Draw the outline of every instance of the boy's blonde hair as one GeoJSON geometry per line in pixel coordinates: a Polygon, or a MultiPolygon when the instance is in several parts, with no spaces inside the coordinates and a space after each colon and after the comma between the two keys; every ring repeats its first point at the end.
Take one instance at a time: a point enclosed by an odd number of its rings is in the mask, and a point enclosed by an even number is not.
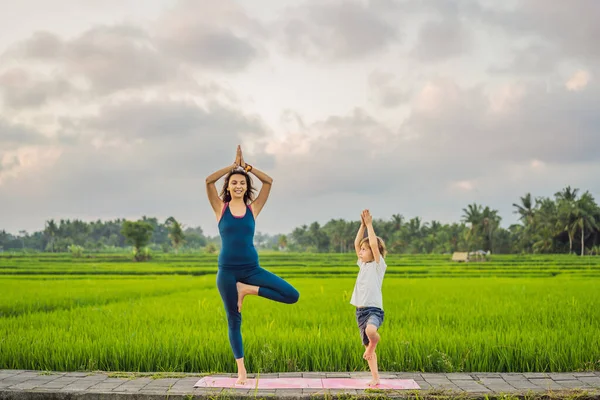
{"type": "MultiPolygon", "coordinates": [[[[377,243],[381,256],[385,257],[387,255],[387,251],[385,243],[380,237],[376,236],[377,243]]],[[[365,242],[370,245],[369,239],[368,237],[364,237],[360,242],[359,246],[362,246],[365,242]]]]}

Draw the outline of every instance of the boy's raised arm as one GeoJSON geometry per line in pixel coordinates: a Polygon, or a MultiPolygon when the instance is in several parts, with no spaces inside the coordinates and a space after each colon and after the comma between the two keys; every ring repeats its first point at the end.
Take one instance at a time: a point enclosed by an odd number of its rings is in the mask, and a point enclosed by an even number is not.
{"type": "Polygon", "coordinates": [[[375,262],[378,263],[380,262],[381,256],[377,239],[372,223],[372,217],[369,210],[363,210],[363,219],[365,222],[368,234],[369,241],[370,247],[372,251],[375,262]]]}
{"type": "Polygon", "coordinates": [[[354,245],[357,257],[359,257],[360,246],[360,242],[363,238],[364,236],[365,224],[361,214],[361,223],[356,236],[354,243],[354,245]]]}

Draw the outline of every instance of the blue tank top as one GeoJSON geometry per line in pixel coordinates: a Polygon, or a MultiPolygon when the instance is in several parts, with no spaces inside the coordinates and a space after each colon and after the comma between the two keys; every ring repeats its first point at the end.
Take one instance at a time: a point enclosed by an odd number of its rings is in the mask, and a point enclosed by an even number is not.
{"type": "Polygon", "coordinates": [[[255,231],[255,222],[252,211],[249,204],[243,217],[237,217],[232,214],[229,207],[229,203],[225,203],[223,213],[218,225],[222,244],[218,259],[218,264],[220,268],[232,268],[258,266],[258,255],[253,243],[253,239],[255,231]]]}

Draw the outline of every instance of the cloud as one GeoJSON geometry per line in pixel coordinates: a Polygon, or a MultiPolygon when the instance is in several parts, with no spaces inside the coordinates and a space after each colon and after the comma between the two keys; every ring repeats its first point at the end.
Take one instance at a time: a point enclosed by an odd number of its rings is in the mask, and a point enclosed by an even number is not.
{"type": "Polygon", "coordinates": [[[282,23],[283,45],[287,52],[291,54],[313,60],[329,61],[357,59],[378,53],[399,40],[400,36],[398,19],[389,20],[387,2],[361,2],[352,0],[322,3],[309,2],[297,7],[289,9],[286,18],[282,23]]]}
{"type": "Polygon", "coordinates": [[[4,151],[0,152],[0,187],[6,180],[18,178],[21,174],[32,173],[41,173],[45,169],[52,166],[61,155],[61,151],[60,147],[50,146],[45,147],[41,146],[25,146],[12,150],[4,151]]]}
{"type": "Polygon", "coordinates": [[[503,65],[495,65],[490,67],[489,71],[493,73],[500,73],[512,76],[517,75],[527,75],[534,77],[554,72],[561,60],[561,54],[552,46],[545,43],[540,43],[536,42],[514,47],[511,51],[511,59],[503,65]]]}
{"type": "Polygon", "coordinates": [[[68,71],[86,77],[92,85],[93,89],[103,93],[110,92],[120,89],[142,87],[166,82],[172,79],[177,73],[177,64],[172,62],[158,51],[149,35],[143,30],[133,26],[121,25],[122,26],[98,27],[90,30],[74,40],[67,46],[65,63],[68,71]]]}
{"type": "Polygon", "coordinates": [[[565,84],[566,88],[571,91],[579,91],[584,89],[588,84],[590,80],[590,75],[587,71],[579,70],[573,74],[565,84]]]}
{"type": "Polygon", "coordinates": [[[451,185],[456,188],[461,190],[468,191],[474,190],[473,189],[475,185],[473,181],[463,180],[465,181],[457,181],[452,183],[451,185]]]}
{"type": "Polygon", "coordinates": [[[27,78],[27,85],[13,85],[4,90],[5,102],[13,107],[35,107],[66,93],[74,93],[80,96],[88,94],[104,96],[127,90],[141,90],[156,87],[173,86],[177,81],[191,87],[197,83],[197,71],[239,72],[257,59],[267,54],[262,43],[266,38],[266,32],[259,22],[251,18],[233,1],[212,2],[206,1],[182,1],[144,28],[128,23],[95,26],[72,38],[64,39],[51,32],[36,32],[26,39],[14,44],[0,56],[0,70],[5,69],[3,79],[8,80],[16,75],[15,70],[27,78]]]}
{"type": "Polygon", "coordinates": [[[20,58],[42,61],[55,60],[60,57],[64,50],[64,42],[60,37],[53,33],[45,31],[37,31],[32,34],[30,38],[14,45],[3,54],[1,59],[20,58]]]}
{"type": "Polygon", "coordinates": [[[11,123],[3,119],[0,119],[0,187],[10,179],[15,179],[27,173],[40,173],[46,168],[50,167],[61,155],[60,145],[55,139],[47,137],[34,129],[23,125],[11,123]]]}
{"type": "Polygon", "coordinates": [[[468,155],[469,163],[481,163],[486,166],[492,163],[520,162],[535,158],[548,163],[576,163],[596,158],[595,150],[600,144],[600,137],[594,133],[600,123],[600,118],[592,112],[589,106],[600,98],[600,89],[597,85],[584,93],[578,93],[561,90],[548,92],[543,85],[523,84],[508,90],[502,88],[503,103],[499,106],[497,94],[487,93],[482,86],[463,90],[450,80],[438,80],[427,83],[415,99],[415,109],[401,129],[414,133],[425,148],[419,150],[443,158],[459,154],[468,155]]]}
{"type": "Polygon", "coordinates": [[[575,3],[563,2],[549,2],[542,0],[534,0],[520,3],[514,13],[513,24],[520,28],[544,39],[560,49],[561,53],[569,56],[586,59],[592,57],[597,60],[600,55],[600,50],[597,44],[600,39],[600,27],[597,20],[600,15],[600,3],[593,0],[580,0],[575,3]]]}
{"type": "MultiPolygon", "coordinates": [[[[63,78],[61,84],[67,88],[76,86],[72,83],[80,78],[84,81],[77,86],[81,89],[87,89],[101,95],[124,89],[139,88],[168,82],[176,79],[178,72],[177,63],[165,57],[157,51],[150,36],[140,28],[129,25],[95,26],[71,40],[62,40],[49,33],[38,33],[14,46],[2,56],[5,65],[16,59],[24,61],[29,69],[20,69],[34,81],[43,79],[38,78],[40,63],[44,69],[53,68],[61,76],[70,78],[68,82],[63,78]],[[50,43],[49,48],[45,48],[45,43],[50,43]]],[[[30,92],[40,91],[46,93],[44,100],[51,94],[60,94],[47,89],[52,85],[38,84],[37,89],[29,89],[30,92]]],[[[15,89],[12,93],[12,99],[26,98],[31,99],[31,95],[25,87],[19,92],[15,89]]],[[[35,101],[40,101],[40,95],[33,96],[35,101]]]]}
{"type": "Polygon", "coordinates": [[[446,2],[431,1],[413,2],[399,2],[397,7],[403,14],[424,18],[426,22],[419,28],[418,41],[411,54],[426,63],[433,63],[476,50],[476,44],[482,51],[492,48],[497,55],[488,71],[533,76],[555,72],[564,62],[576,62],[584,65],[597,64],[600,59],[600,48],[596,45],[600,39],[600,26],[597,22],[600,15],[600,4],[594,0],[581,0],[574,2],[550,2],[543,0],[509,3],[476,1],[446,2]]]}
{"type": "Polygon", "coordinates": [[[531,160],[530,164],[532,169],[542,169],[545,167],[545,163],[542,161],[535,159],[533,160],[531,160]]]}
{"type": "Polygon", "coordinates": [[[146,170],[161,174],[176,173],[180,175],[195,174],[201,165],[217,164],[225,153],[231,158],[236,146],[244,137],[265,135],[266,127],[259,117],[245,114],[239,110],[210,100],[205,107],[190,101],[180,100],[176,101],[158,100],[147,101],[138,99],[109,103],[101,107],[97,116],[76,120],[74,124],[87,134],[87,141],[98,149],[109,148],[116,154],[126,154],[130,151],[140,151],[135,160],[124,158],[123,162],[146,165],[146,170]],[[126,150],[122,152],[116,151],[121,147],[126,150]]]}
{"type": "Polygon", "coordinates": [[[492,89],[481,85],[462,87],[450,78],[437,78],[424,83],[411,99],[408,117],[396,127],[386,125],[362,109],[356,109],[348,115],[332,116],[312,124],[304,122],[297,114],[286,115],[288,119],[297,121],[291,130],[279,138],[271,138],[265,144],[265,152],[275,157],[277,167],[288,190],[305,195],[320,195],[329,191],[340,193],[362,193],[366,190],[382,195],[391,188],[387,182],[390,171],[394,171],[394,179],[415,186],[419,181],[428,180],[433,185],[454,187],[471,191],[491,174],[496,174],[512,165],[518,165],[539,170],[548,165],[564,165],[591,162],[597,159],[596,149],[600,147],[600,137],[596,134],[600,118],[589,106],[600,100],[600,86],[589,87],[585,92],[556,91],[548,92],[543,85],[520,83],[492,89]]]}
{"type": "Polygon", "coordinates": [[[551,194],[565,184],[582,185],[591,191],[600,189],[594,182],[594,170],[599,167],[596,150],[600,145],[600,139],[596,133],[600,120],[591,107],[600,98],[600,87],[591,85],[583,92],[571,92],[565,89],[548,92],[545,86],[532,83],[514,83],[495,88],[481,85],[462,86],[449,78],[435,78],[425,83],[412,95],[408,118],[397,126],[389,126],[364,110],[356,109],[345,115],[332,116],[310,124],[296,113],[288,111],[285,116],[290,128],[282,136],[265,140],[264,152],[275,158],[273,193],[282,205],[272,205],[275,216],[294,204],[302,204],[302,208],[314,210],[311,214],[300,210],[288,216],[291,225],[337,217],[352,218],[351,210],[367,206],[384,215],[400,212],[406,216],[417,215],[445,220],[457,220],[463,207],[473,201],[499,209],[506,219],[510,220],[512,202],[527,191],[540,195],[551,194]]]}
{"type": "Polygon", "coordinates": [[[457,220],[464,205],[475,201],[495,206],[512,204],[522,193],[552,194],[564,184],[599,190],[596,180],[599,118],[594,105],[599,104],[597,26],[598,6],[586,0],[575,4],[552,4],[535,0],[526,3],[409,1],[367,0],[277,3],[282,15],[255,5],[244,10],[236,1],[219,2],[182,0],[145,24],[104,20],[105,25],[79,25],[83,30],[52,28],[23,37],[0,56],[0,90],[3,118],[0,122],[0,219],[10,228],[37,226],[50,216],[91,218],[148,215],[167,216],[175,210],[187,224],[211,224],[215,222],[204,192],[204,177],[233,161],[235,146],[241,142],[248,161],[275,178],[270,206],[261,217],[260,231],[281,232],[303,223],[337,217],[357,219],[356,210],[368,207],[383,217],[396,213],[457,220]]]}
{"type": "Polygon", "coordinates": [[[13,150],[20,146],[38,144],[45,144],[51,141],[45,136],[33,129],[20,124],[14,124],[0,117],[0,150],[13,150]]]}
{"type": "Polygon", "coordinates": [[[371,98],[376,104],[386,108],[393,108],[408,101],[410,98],[410,90],[404,87],[401,87],[397,80],[395,75],[391,73],[379,71],[373,71],[368,77],[368,87],[371,98]]]}
{"type": "Polygon", "coordinates": [[[410,54],[419,61],[426,63],[435,63],[458,57],[466,54],[470,51],[472,46],[470,33],[469,33],[462,22],[455,18],[444,18],[442,19],[430,20],[421,25],[418,34],[417,42],[410,54]]]}
{"type": "MultiPolygon", "coordinates": [[[[53,217],[103,218],[128,217],[137,218],[145,214],[167,218],[169,213],[196,225],[199,213],[199,204],[204,198],[204,179],[208,174],[234,162],[236,144],[265,135],[267,129],[259,117],[214,101],[201,106],[192,101],[128,99],[122,101],[108,102],[99,108],[96,115],[75,117],[62,120],[57,139],[43,147],[35,136],[26,140],[15,129],[13,150],[0,154],[3,166],[0,172],[0,208],[5,212],[23,216],[14,223],[24,226],[33,223],[42,224],[44,220],[53,217]],[[24,216],[22,211],[29,208],[36,211],[24,216]],[[72,140],[73,131],[78,133],[76,140],[72,140]]],[[[263,155],[261,166],[270,158],[263,155]]]]}
{"type": "Polygon", "coordinates": [[[11,122],[5,119],[0,118],[0,193],[3,185],[9,182],[15,182],[25,176],[32,175],[38,177],[51,169],[61,156],[65,142],[59,138],[50,136],[43,134],[34,127],[11,122]]]}
{"type": "Polygon", "coordinates": [[[206,0],[185,0],[180,1],[157,21],[155,28],[158,42],[165,53],[190,63],[199,68],[234,72],[241,71],[257,59],[266,55],[266,51],[262,43],[267,35],[265,29],[259,21],[250,17],[238,4],[231,0],[217,2],[206,0]]]}
{"type": "Polygon", "coordinates": [[[4,101],[4,105],[10,108],[19,109],[33,107],[38,107],[45,104],[49,99],[59,99],[73,92],[75,89],[71,83],[63,77],[58,76],[50,77],[33,76],[30,72],[22,68],[13,68],[0,74],[0,92],[4,101]]]}
{"type": "Polygon", "coordinates": [[[600,60],[600,48],[596,45],[600,39],[600,26],[597,22],[600,15],[600,3],[593,0],[579,0],[575,2],[550,2],[542,0],[534,0],[523,2],[518,2],[510,9],[494,9],[487,7],[475,17],[489,32],[499,27],[507,37],[509,43],[514,46],[512,63],[507,66],[493,67],[492,71],[503,71],[512,73],[543,74],[554,72],[564,63],[571,62],[587,65],[597,65],[600,60]]]}
{"type": "Polygon", "coordinates": [[[395,152],[402,140],[394,132],[363,110],[357,108],[348,115],[342,116],[331,116],[323,120],[310,124],[303,123],[301,117],[294,115],[300,121],[294,125],[300,129],[290,131],[278,138],[266,137],[263,154],[274,157],[277,172],[282,178],[278,184],[290,195],[317,196],[329,193],[359,194],[369,190],[375,193],[387,190],[384,182],[386,173],[395,166],[403,164],[401,154],[395,152]],[[368,179],[358,179],[362,176],[372,177],[368,179]]]}

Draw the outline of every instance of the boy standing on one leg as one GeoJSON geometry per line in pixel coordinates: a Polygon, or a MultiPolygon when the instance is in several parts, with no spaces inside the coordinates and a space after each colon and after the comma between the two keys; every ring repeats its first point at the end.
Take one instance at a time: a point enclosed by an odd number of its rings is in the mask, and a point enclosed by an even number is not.
{"type": "Polygon", "coordinates": [[[358,259],[357,264],[360,268],[350,303],[356,307],[356,317],[365,351],[362,357],[367,360],[373,379],[369,382],[369,386],[375,386],[380,383],[378,371],[376,349],[380,337],[378,330],[384,319],[382,295],[381,287],[387,266],[384,259],[386,253],[385,242],[375,234],[372,223],[372,217],[368,209],[361,212],[361,224],[355,240],[355,248],[358,259]],[[368,236],[364,237],[364,229],[367,228],[368,236]]]}

